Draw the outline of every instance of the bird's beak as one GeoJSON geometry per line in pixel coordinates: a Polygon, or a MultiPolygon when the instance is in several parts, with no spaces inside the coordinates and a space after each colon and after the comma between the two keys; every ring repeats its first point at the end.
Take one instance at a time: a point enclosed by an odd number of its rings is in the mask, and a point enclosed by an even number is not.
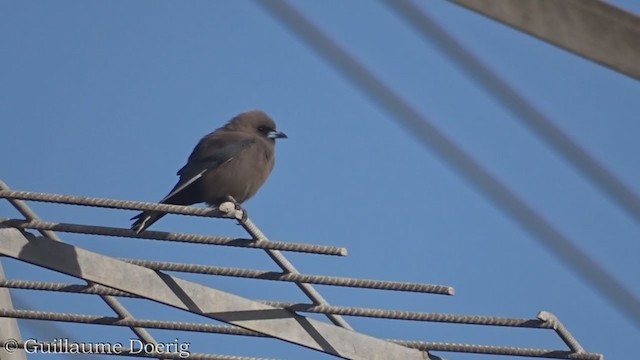
{"type": "Polygon", "coordinates": [[[272,131],[267,134],[267,136],[268,138],[273,139],[288,138],[288,137],[285,133],[278,131],[272,131]]]}

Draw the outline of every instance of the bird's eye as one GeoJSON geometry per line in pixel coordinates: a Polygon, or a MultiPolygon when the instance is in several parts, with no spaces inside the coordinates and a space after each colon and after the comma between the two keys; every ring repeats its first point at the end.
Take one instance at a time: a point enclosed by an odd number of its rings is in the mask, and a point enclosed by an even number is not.
{"type": "Polygon", "coordinates": [[[260,132],[265,134],[273,130],[268,127],[264,126],[260,126],[256,129],[260,132]]]}

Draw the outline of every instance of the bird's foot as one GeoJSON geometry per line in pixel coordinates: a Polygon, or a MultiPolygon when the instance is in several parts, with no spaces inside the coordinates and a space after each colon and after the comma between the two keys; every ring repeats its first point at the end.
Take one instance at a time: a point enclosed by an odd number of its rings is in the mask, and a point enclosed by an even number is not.
{"type": "Polygon", "coordinates": [[[226,199],[227,201],[223,203],[218,208],[223,211],[232,216],[242,223],[244,223],[248,218],[248,214],[246,210],[242,207],[240,203],[235,200],[232,196],[227,196],[226,199]],[[227,204],[223,210],[223,205],[225,205],[227,204]],[[233,206],[233,210],[229,209],[233,206]]]}

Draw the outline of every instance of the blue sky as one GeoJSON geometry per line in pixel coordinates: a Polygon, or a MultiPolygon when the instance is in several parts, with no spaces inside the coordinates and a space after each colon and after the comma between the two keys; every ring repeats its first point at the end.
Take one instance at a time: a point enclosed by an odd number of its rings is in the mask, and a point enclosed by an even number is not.
{"type": "MultiPolygon", "coordinates": [[[[601,352],[609,359],[630,358],[640,330],[438,156],[421,145],[395,121],[253,1],[110,1],[4,1],[0,1],[0,120],[0,150],[3,154],[0,177],[15,189],[147,201],[160,200],[175,183],[175,175],[198,140],[237,113],[256,107],[267,111],[290,137],[278,144],[276,168],[266,185],[246,206],[253,219],[271,239],[347,246],[349,257],[337,258],[299,254],[286,254],[301,272],[452,285],[457,291],[454,297],[317,287],[332,304],[423,311],[533,318],[540,309],[555,312],[588,351],[601,352]]],[[[296,6],[442,130],[631,290],[640,297],[640,225],[438,52],[436,48],[420,39],[407,24],[379,2],[295,1],[296,6]]],[[[638,194],[640,83],[444,1],[426,1],[419,5],[638,194]]],[[[357,330],[380,337],[563,349],[563,343],[549,331],[348,318],[357,330]]],[[[108,255],[273,270],[277,267],[260,251],[61,234],[64,241],[108,255]]],[[[190,340],[193,351],[264,357],[322,359],[328,356],[272,340],[152,330],[158,340],[190,340]]],[[[177,274],[184,277],[250,298],[307,301],[294,285],[177,274]]],[[[112,313],[101,301],[87,296],[16,291],[19,301],[34,309],[107,315],[112,313]]],[[[133,212],[36,204],[32,207],[46,220],[127,227],[133,212]]],[[[168,216],[153,226],[158,230],[245,236],[235,224],[224,220],[168,216]]],[[[129,329],[65,324],[60,326],[78,341],[106,339],[129,341],[129,329]]],[[[199,321],[207,320],[137,300],[122,299],[136,317],[199,321]]],[[[2,260],[9,278],[68,281],[72,279],[9,260],[2,260]]],[[[40,323],[23,321],[23,337],[47,340],[57,328],[48,330],[40,323]]],[[[2,201],[0,217],[18,217],[16,212],[2,201]]],[[[483,359],[483,355],[443,354],[450,359],[483,359]]],[[[638,13],[640,6],[631,0],[616,3],[638,13]]]]}

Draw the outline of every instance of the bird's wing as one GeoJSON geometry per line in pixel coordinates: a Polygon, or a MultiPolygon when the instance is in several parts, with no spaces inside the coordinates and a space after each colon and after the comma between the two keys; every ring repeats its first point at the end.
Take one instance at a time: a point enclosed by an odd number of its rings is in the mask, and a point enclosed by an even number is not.
{"type": "Polygon", "coordinates": [[[161,200],[160,199],[160,203],[163,203],[180,192],[186,188],[201,177],[207,170],[208,169],[203,169],[205,170],[202,170],[194,176],[191,177],[187,179],[183,183],[182,178],[179,182],[170,193],[161,200]]]}
{"type": "Polygon", "coordinates": [[[163,202],[169,199],[185,189],[199,179],[207,172],[215,169],[226,163],[230,162],[243,151],[253,144],[256,140],[252,138],[229,136],[218,136],[214,133],[202,139],[193,151],[186,165],[176,173],[181,176],[179,181],[169,194],[160,201],[163,202]]]}

